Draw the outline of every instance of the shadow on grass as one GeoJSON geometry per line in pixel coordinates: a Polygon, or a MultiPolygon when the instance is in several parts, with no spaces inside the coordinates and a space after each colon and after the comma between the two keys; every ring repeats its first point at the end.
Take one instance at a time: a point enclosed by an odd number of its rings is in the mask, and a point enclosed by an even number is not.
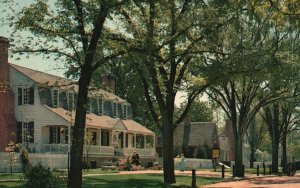
{"type": "Polygon", "coordinates": [[[25,188],[24,183],[20,182],[0,182],[0,187],[3,188],[24,188],[24,186],[25,188]]]}
{"type": "MultiPolygon", "coordinates": [[[[83,183],[83,188],[95,187],[108,188],[148,188],[159,187],[186,188],[190,188],[191,186],[191,177],[189,176],[177,176],[176,178],[177,184],[167,185],[163,183],[163,176],[161,175],[153,175],[149,174],[147,175],[125,175],[103,176],[85,177],[83,183]]],[[[197,177],[197,184],[198,186],[206,184],[215,183],[221,181],[221,179],[219,178],[209,178],[197,177]]]]}

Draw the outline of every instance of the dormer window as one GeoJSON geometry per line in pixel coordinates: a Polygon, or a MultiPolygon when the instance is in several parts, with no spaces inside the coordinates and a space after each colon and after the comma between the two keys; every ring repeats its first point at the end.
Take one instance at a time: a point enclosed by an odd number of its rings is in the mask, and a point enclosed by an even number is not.
{"type": "Polygon", "coordinates": [[[115,102],[113,102],[113,117],[117,117],[117,103],[115,102]]]}
{"type": "Polygon", "coordinates": [[[98,113],[100,116],[103,115],[103,102],[102,98],[98,98],[98,113]]]}
{"type": "Polygon", "coordinates": [[[127,119],[127,105],[124,104],[123,107],[123,119],[127,119]]]}
{"type": "Polygon", "coordinates": [[[57,89],[53,89],[53,107],[58,107],[59,105],[59,90],[57,89]]]}

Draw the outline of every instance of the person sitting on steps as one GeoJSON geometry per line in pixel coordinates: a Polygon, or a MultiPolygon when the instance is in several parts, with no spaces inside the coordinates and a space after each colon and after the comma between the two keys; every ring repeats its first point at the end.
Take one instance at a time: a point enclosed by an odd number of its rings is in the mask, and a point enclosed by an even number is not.
{"type": "Polygon", "coordinates": [[[139,158],[139,155],[135,152],[137,151],[134,151],[132,156],[131,159],[131,164],[137,165],[135,166],[141,165],[139,158]]]}

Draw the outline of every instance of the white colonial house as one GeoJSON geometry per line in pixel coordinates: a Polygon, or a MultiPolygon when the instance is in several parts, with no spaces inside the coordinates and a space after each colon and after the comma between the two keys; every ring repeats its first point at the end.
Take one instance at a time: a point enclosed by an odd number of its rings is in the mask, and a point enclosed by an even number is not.
{"type": "MultiPolygon", "coordinates": [[[[67,153],[69,150],[70,130],[72,128],[75,118],[75,106],[77,99],[77,93],[78,87],[73,81],[15,65],[10,64],[10,72],[9,76],[12,90],[15,95],[15,116],[18,122],[17,131],[17,141],[28,147],[31,152],[67,153]]],[[[125,100],[120,98],[112,93],[99,89],[89,93],[89,109],[86,119],[86,133],[84,153],[88,152],[89,154],[101,156],[118,156],[131,155],[134,149],[143,157],[155,157],[155,134],[150,130],[131,119],[132,115],[131,105],[125,100]]]]}

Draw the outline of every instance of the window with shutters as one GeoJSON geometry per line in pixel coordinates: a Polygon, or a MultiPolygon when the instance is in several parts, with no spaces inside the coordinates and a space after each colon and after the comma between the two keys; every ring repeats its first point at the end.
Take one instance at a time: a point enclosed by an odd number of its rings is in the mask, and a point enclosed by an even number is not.
{"type": "Polygon", "coordinates": [[[58,107],[59,105],[59,90],[57,89],[53,89],[53,107],[58,107]]]}
{"type": "Polygon", "coordinates": [[[34,103],[34,88],[30,87],[31,88],[18,88],[18,105],[22,105],[29,104],[33,105],[34,103]]]}
{"type": "Polygon", "coordinates": [[[25,143],[34,143],[34,122],[23,122],[22,129],[22,142],[25,143]]]}

